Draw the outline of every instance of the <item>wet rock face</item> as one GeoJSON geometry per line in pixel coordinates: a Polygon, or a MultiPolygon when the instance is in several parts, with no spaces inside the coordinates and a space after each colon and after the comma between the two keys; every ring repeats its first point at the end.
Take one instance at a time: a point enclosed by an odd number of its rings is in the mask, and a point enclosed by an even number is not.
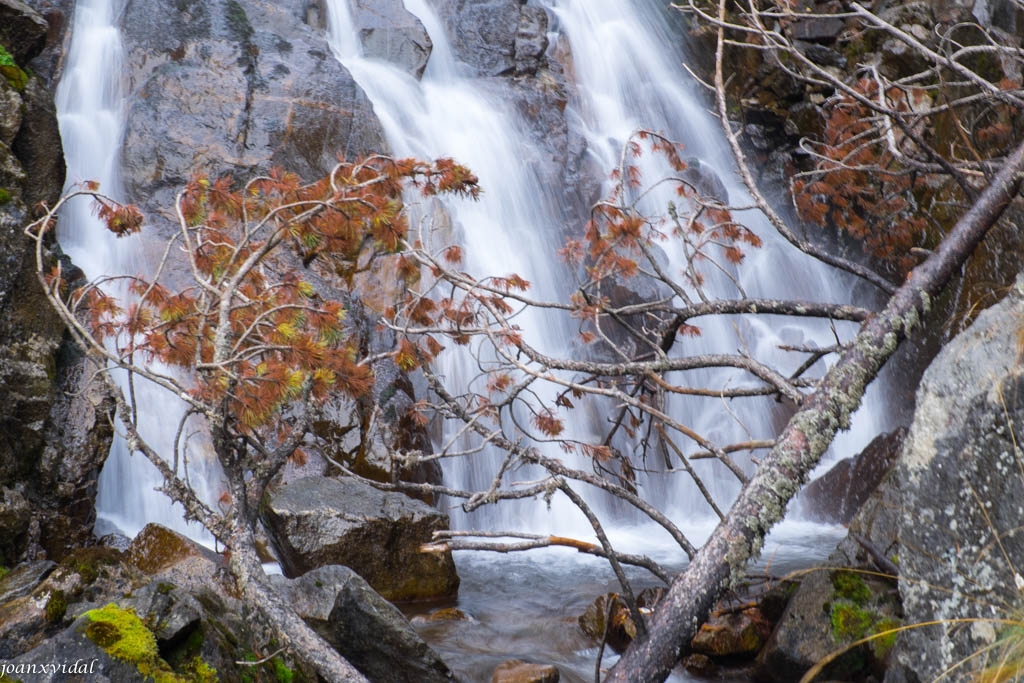
{"type": "Polygon", "coordinates": [[[419,19],[407,11],[400,0],[356,0],[353,7],[353,20],[358,27],[364,54],[369,57],[389,62],[399,66],[418,79],[426,68],[433,44],[419,19]]]}
{"type": "Polygon", "coordinates": [[[256,169],[279,165],[306,178],[329,171],[340,154],[349,157],[385,148],[368,101],[350,76],[333,57],[322,34],[304,22],[304,3],[294,0],[276,3],[253,0],[182,1],[175,12],[152,0],[138,0],[128,5],[123,22],[131,92],[122,163],[129,197],[149,208],[170,206],[174,193],[196,172],[247,174],[256,169]]]}
{"type": "Polygon", "coordinates": [[[434,531],[448,528],[448,517],[420,501],[395,493],[382,492],[351,478],[310,477],[284,485],[270,495],[265,507],[264,520],[277,549],[286,575],[297,576],[321,566],[339,564],[350,567],[366,579],[372,587],[388,600],[412,600],[452,596],[456,594],[459,582],[450,553],[419,553],[420,545],[430,541],[434,531]]]}
{"type": "MultiPolygon", "coordinates": [[[[23,82],[5,73],[0,75],[0,256],[0,394],[6,397],[3,413],[0,417],[0,486],[23,480],[32,469],[42,443],[42,431],[53,397],[54,355],[59,344],[62,326],[52,312],[35,277],[34,247],[22,231],[31,218],[28,206],[39,200],[55,201],[63,181],[63,164],[47,169],[43,163],[37,168],[34,162],[54,146],[59,150],[59,135],[46,138],[35,134],[42,128],[56,129],[52,100],[35,77],[23,82]]],[[[45,24],[36,12],[19,2],[0,3],[0,27],[22,27],[27,43],[8,42],[4,32],[0,30],[0,44],[6,45],[16,64],[24,65],[39,37],[45,35],[45,24]],[[42,33],[33,30],[39,22],[43,22],[42,33]]],[[[13,66],[23,75],[21,66],[13,66]]]]}
{"type": "Polygon", "coordinates": [[[896,431],[881,435],[872,440],[858,455],[842,460],[824,475],[809,484],[801,494],[801,501],[804,506],[804,512],[809,518],[826,523],[848,524],[889,471],[901,450],[906,432],[903,427],[896,431]]]}
{"type": "Polygon", "coordinates": [[[461,61],[474,67],[480,76],[493,76],[513,73],[515,65],[515,43],[521,15],[521,9],[519,0],[443,0],[437,7],[438,15],[444,23],[456,57],[461,61]]]}
{"type": "Polygon", "coordinates": [[[63,186],[65,169],[52,96],[33,67],[28,69],[26,61],[57,42],[56,34],[40,14],[17,0],[0,2],[0,38],[27,78],[23,81],[6,73],[0,79],[0,255],[0,394],[6,398],[0,421],[0,548],[0,564],[9,565],[43,551],[53,559],[60,559],[69,547],[89,539],[92,527],[96,477],[110,447],[109,405],[85,384],[91,373],[84,369],[81,357],[62,347],[63,326],[52,310],[36,280],[34,246],[22,231],[33,216],[31,207],[40,201],[55,203],[63,186]],[[14,39],[3,32],[17,30],[14,39]]]}
{"type": "Polygon", "coordinates": [[[535,74],[542,65],[548,45],[547,31],[548,27],[548,17],[545,8],[531,6],[522,8],[520,19],[516,32],[513,51],[516,74],[535,74]]]}
{"type": "MultiPolygon", "coordinates": [[[[896,470],[904,496],[899,535],[900,590],[908,623],[959,618],[1012,618],[1023,601],[1013,576],[1024,564],[1024,534],[1019,523],[1024,512],[1024,483],[1019,446],[1024,429],[1024,381],[1020,369],[1020,345],[1018,332],[1024,311],[1024,281],[1020,278],[1003,301],[982,313],[970,327],[945,346],[926,372],[918,391],[914,420],[896,470]]],[[[939,625],[909,631],[896,642],[896,669],[888,680],[931,680],[976,651],[994,643],[1001,627],[996,623],[979,622],[969,626],[939,625]]],[[[971,675],[975,659],[952,674],[952,680],[963,680],[971,675]]],[[[987,660],[999,661],[998,647],[987,660]]]]}
{"type": "Polygon", "coordinates": [[[547,16],[544,8],[524,6],[526,0],[443,0],[435,6],[450,39],[456,58],[474,68],[480,76],[510,75],[516,73],[535,73],[542,63],[547,44],[547,16]]]}
{"type": "Polygon", "coordinates": [[[315,629],[344,657],[371,680],[383,683],[403,683],[407,681],[438,683],[454,680],[453,674],[441,659],[419,636],[400,611],[375,592],[364,579],[347,567],[332,565],[318,568],[292,581],[281,576],[271,577],[271,582],[301,617],[315,629]]]}
{"type": "Polygon", "coordinates": [[[39,528],[38,544],[50,559],[59,560],[72,548],[90,543],[95,519],[95,502],[99,474],[110,451],[113,435],[114,401],[103,392],[89,365],[78,349],[66,341],[57,357],[57,393],[45,431],[45,446],[40,457],[33,500],[39,528]]]}

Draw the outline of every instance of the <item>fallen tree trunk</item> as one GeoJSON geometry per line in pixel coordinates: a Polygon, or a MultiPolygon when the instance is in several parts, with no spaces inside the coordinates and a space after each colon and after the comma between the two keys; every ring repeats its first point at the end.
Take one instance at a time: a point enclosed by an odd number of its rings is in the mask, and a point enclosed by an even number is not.
{"type": "Polygon", "coordinates": [[[787,503],[799,490],[838,430],[848,428],[850,416],[859,406],[865,390],[900,343],[930,310],[931,302],[963,264],[1019,191],[1024,162],[1024,143],[1008,159],[996,177],[941,243],[937,251],[909,274],[907,281],[894,293],[883,311],[865,322],[856,338],[792,417],[778,441],[725,517],[685,570],[677,576],[649,620],[647,638],[635,640],[608,674],[606,682],[637,683],[663,681],[679,660],[724,590],[743,576],[749,560],[759,554],[765,535],[783,516],[787,503]]]}

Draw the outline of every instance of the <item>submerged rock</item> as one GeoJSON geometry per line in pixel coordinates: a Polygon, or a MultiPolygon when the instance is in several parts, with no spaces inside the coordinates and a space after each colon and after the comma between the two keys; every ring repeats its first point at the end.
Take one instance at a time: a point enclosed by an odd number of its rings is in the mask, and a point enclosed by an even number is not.
{"type": "Polygon", "coordinates": [[[448,517],[424,503],[397,493],[382,492],[352,478],[309,477],[285,485],[269,495],[263,517],[277,549],[286,575],[294,577],[321,566],[339,564],[352,568],[388,600],[413,600],[456,595],[459,583],[451,553],[420,553],[420,546],[432,540],[432,532],[448,528],[448,517]]]}
{"type": "Polygon", "coordinates": [[[491,679],[491,683],[557,683],[560,679],[560,673],[556,666],[526,662],[515,658],[501,663],[495,670],[491,679]]]}
{"type": "Polygon", "coordinates": [[[341,566],[325,566],[313,570],[294,580],[278,576],[271,577],[271,581],[300,616],[315,629],[345,658],[375,683],[404,683],[411,680],[420,683],[440,683],[454,680],[454,676],[438,655],[424,642],[401,613],[372,589],[365,580],[349,568],[341,566]]]}
{"type": "Polygon", "coordinates": [[[759,652],[771,633],[771,625],[761,614],[757,608],[749,608],[739,612],[732,612],[712,615],[701,627],[691,644],[695,653],[724,658],[752,658],[759,652]]]}
{"type": "MultiPolygon", "coordinates": [[[[597,642],[604,642],[616,652],[623,652],[636,635],[636,627],[626,601],[617,593],[608,593],[597,597],[578,619],[578,623],[582,631],[597,642]]],[[[660,588],[646,588],[637,595],[637,606],[642,610],[651,610],[665,591],[660,588]]]]}

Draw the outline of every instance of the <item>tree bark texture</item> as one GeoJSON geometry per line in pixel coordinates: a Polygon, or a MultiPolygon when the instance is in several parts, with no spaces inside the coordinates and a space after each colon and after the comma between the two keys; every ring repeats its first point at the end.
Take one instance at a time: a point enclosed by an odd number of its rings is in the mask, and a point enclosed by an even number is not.
{"type": "Polygon", "coordinates": [[[679,660],[724,589],[742,577],[749,560],[759,553],[766,533],[783,517],[786,505],[798,491],[838,430],[848,428],[850,417],[859,405],[866,388],[901,342],[921,321],[946,283],[956,273],[1019,191],[1024,167],[1024,143],[1008,159],[996,177],[940,244],[938,251],[911,272],[904,284],[895,292],[882,312],[866,321],[853,342],[792,417],[773,448],[723,520],[686,569],[676,577],[648,622],[648,638],[635,640],[607,676],[606,682],[639,683],[663,681],[679,660]]]}
{"type": "Polygon", "coordinates": [[[299,659],[313,667],[323,680],[333,683],[368,683],[367,679],[302,620],[269,583],[256,552],[253,535],[244,522],[238,521],[234,527],[230,541],[230,569],[242,594],[243,601],[251,608],[257,610],[281,645],[285,646],[299,659]]]}

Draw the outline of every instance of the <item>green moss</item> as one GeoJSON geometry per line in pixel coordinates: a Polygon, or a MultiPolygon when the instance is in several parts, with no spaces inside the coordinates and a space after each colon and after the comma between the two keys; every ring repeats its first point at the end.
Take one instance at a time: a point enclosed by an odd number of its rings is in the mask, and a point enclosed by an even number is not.
{"type": "Polygon", "coordinates": [[[143,664],[152,664],[158,657],[156,638],[134,612],[111,603],[104,607],[88,611],[85,616],[92,622],[86,629],[86,635],[113,657],[125,661],[138,665],[143,664]]]}
{"type": "Polygon", "coordinates": [[[62,560],[61,565],[79,574],[85,584],[95,583],[105,568],[116,564],[120,561],[121,553],[115,549],[104,547],[92,547],[77,550],[67,556],[62,560]]]}
{"type": "Polygon", "coordinates": [[[198,658],[193,659],[185,675],[179,675],[160,657],[155,636],[134,612],[111,603],[104,607],[91,610],[84,614],[90,620],[84,634],[113,658],[133,664],[142,675],[159,683],[214,683],[217,679],[215,670],[198,658]]]}
{"type": "Polygon", "coordinates": [[[190,663],[187,670],[191,676],[191,680],[197,683],[215,683],[219,680],[216,669],[211,666],[200,657],[196,656],[190,663]]]}
{"type": "Polygon", "coordinates": [[[0,187],[0,206],[5,205],[10,202],[11,198],[10,192],[7,189],[0,187]]]}
{"type": "Polygon", "coordinates": [[[295,672],[279,657],[275,657],[272,661],[276,678],[279,683],[293,683],[295,672]]]}
{"type": "Polygon", "coordinates": [[[872,598],[872,592],[861,576],[856,573],[849,571],[838,571],[832,573],[831,579],[835,595],[839,598],[847,600],[857,605],[862,606],[872,598]]]}
{"type": "Polygon", "coordinates": [[[17,66],[16,62],[15,62],[13,57],[6,49],[1,43],[0,45],[0,66],[17,66]]]}
{"type": "Polygon", "coordinates": [[[6,567],[0,566],[0,580],[1,580],[8,574],[10,570],[6,567]]]}
{"type": "MultiPolygon", "coordinates": [[[[890,633],[872,640],[872,649],[874,654],[877,659],[882,660],[888,655],[895,643],[898,633],[890,633]]],[[[875,623],[872,629],[874,633],[882,633],[900,627],[902,623],[900,620],[893,618],[884,618],[875,623]]]]}
{"type": "Polygon", "coordinates": [[[830,615],[833,639],[839,643],[855,640],[862,638],[867,634],[874,621],[873,615],[868,611],[847,600],[839,600],[831,604],[830,615]]]}
{"type": "Polygon", "coordinates": [[[54,590],[51,594],[45,607],[45,616],[48,622],[53,623],[58,623],[62,621],[67,611],[67,600],[64,591],[60,590],[54,590]]]}
{"type": "Polygon", "coordinates": [[[28,75],[16,63],[12,55],[0,44],[0,73],[7,81],[10,85],[20,92],[24,89],[28,81],[28,75]]]}

